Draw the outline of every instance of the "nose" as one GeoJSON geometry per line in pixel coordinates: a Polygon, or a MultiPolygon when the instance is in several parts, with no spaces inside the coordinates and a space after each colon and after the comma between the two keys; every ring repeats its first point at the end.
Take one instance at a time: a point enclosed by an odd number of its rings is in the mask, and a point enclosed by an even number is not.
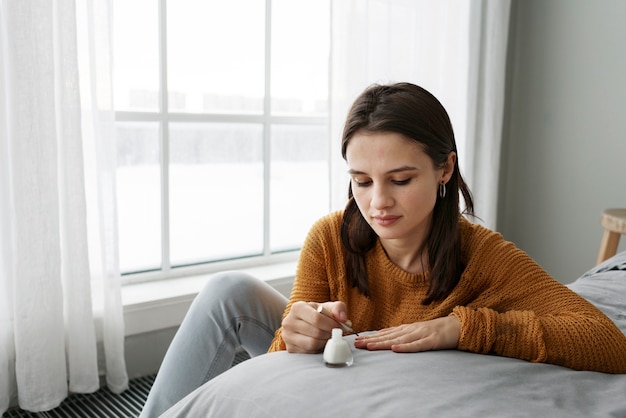
{"type": "Polygon", "coordinates": [[[389,207],[393,205],[393,198],[388,188],[383,185],[374,185],[372,189],[371,201],[370,203],[371,207],[377,210],[381,210],[389,207]]]}

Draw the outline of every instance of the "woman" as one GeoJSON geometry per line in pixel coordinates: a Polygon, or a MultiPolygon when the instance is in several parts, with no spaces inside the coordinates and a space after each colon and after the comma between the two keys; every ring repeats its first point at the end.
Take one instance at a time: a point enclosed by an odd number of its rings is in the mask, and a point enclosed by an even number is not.
{"type": "Polygon", "coordinates": [[[344,211],[325,216],[313,226],[303,246],[289,303],[261,281],[235,273],[210,280],[193,304],[167,354],[141,416],[154,416],[230,366],[237,348],[243,347],[253,355],[266,351],[286,350],[299,353],[320,353],[336,324],[351,319],[354,331],[380,330],[355,339],[356,348],[402,352],[448,349],[457,349],[562,365],[575,369],[626,374],[626,337],[602,312],[555,280],[524,253],[498,234],[466,220],[459,211],[459,193],[464,197],[466,214],[473,215],[472,196],[460,173],[452,127],[445,109],[434,96],[416,85],[402,83],[368,88],[357,98],[347,117],[341,149],[350,173],[349,201],[344,211]],[[320,304],[330,311],[334,320],[317,312],[320,304]]]}

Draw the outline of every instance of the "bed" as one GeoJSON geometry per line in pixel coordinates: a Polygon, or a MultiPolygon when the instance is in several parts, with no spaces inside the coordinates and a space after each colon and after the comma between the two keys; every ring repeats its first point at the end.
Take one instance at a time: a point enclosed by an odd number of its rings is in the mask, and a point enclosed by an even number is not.
{"type": "MultiPolygon", "coordinates": [[[[351,417],[355,416],[382,417],[626,417],[626,376],[576,371],[562,367],[488,355],[481,355],[453,350],[412,354],[399,354],[387,351],[370,352],[353,348],[354,364],[348,368],[336,369],[324,367],[321,355],[290,354],[286,352],[270,353],[243,362],[199,388],[166,412],[162,417],[351,417]]],[[[600,308],[626,335],[626,252],[622,252],[592,269],[568,286],[600,308]]],[[[354,337],[344,337],[351,343],[354,337]]]]}

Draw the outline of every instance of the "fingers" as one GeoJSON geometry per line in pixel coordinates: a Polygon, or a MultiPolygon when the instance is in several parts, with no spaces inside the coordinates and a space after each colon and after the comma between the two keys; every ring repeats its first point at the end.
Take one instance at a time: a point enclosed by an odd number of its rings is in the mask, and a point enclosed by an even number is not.
{"type": "MultiPolygon", "coordinates": [[[[319,304],[316,310],[321,314],[329,318],[332,318],[341,328],[345,332],[358,335],[351,327],[353,323],[349,320],[341,321],[334,316],[332,312],[331,312],[325,307],[321,304],[319,304]]],[[[348,315],[342,314],[341,317],[343,318],[348,315]]]]}
{"type": "Polygon", "coordinates": [[[395,352],[416,352],[456,348],[460,337],[460,323],[456,317],[452,315],[444,318],[438,318],[434,320],[403,325],[396,327],[385,329],[370,335],[355,338],[355,347],[371,350],[391,350],[395,352]]]}
{"type": "Polygon", "coordinates": [[[344,302],[336,301],[323,303],[309,302],[295,302],[292,306],[289,312],[282,322],[282,336],[286,345],[287,351],[295,353],[317,353],[322,351],[327,341],[331,336],[332,329],[340,327],[338,322],[347,324],[350,328],[351,324],[348,319],[347,308],[344,302]],[[318,308],[323,308],[325,314],[322,314],[318,308]]]}
{"type": "Polygon", "coordinates": [[[327,341],[331,336],[331,330],[336,324],[334,320],[318,313],[316,309],[317,304],[313,304],[304,302],[297,302],[292,305],[291,310],[282,322],[283,331],[282,335],[287,347],[287,351],[295,353],[317,353],[322,351],[327,341]]]}
{"type": "Polygon", "coordinates": [[[320,353],[323,349],[328,339],[318,339],[300,334],[291,334],[283,332],[283,337],[286,344],[286,348],[289,353],[294,353],[311,354],[320,353]]]}
{"type": "Polygon", "coordinates": [[[343,323],[348,322],[347,308],[346,303],[339,301],[329,302],[325,304],[327,308],[332,314],[334,318],[343,323]]]}
{"type": "Polygon", "coordinates": [[[380,330],[373,334],[357,337],[355,340],[355,347],[371,350],[393,350],[393,347],[403,344],[406,344],[420,337],[415,331],[411,332],[408,325],[400,325],[402,326],[380,330]]]}

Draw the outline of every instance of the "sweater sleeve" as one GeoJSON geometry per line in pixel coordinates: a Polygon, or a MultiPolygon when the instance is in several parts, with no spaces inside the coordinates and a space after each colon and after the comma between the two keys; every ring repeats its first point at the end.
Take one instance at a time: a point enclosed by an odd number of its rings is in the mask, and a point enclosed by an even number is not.
{"type": "MultiPolygon", "coordinates": [[[[317,302],[327,302],[330,298],[330,287],[328,279],[335,273],[327,271],[329,266],[337,263],[328,263],[327,260],[333,260],[337,252],[329,247],[330,243],[326,238],[329,234],[333,218],[338,214],[333,214],[320,219],[311,229],[302,247],[293,286],[288,304],[283,314],[283,318],[288,314],[293,304],[298,301],[317,302]]],[[[282,326],[276,332],[268,352],[285,350],[286,346],[282,336],[282,326]]]]}
{"type": "Polygon", "coordinates": [[[551,277],[527,255],[512,244],[498,238],[499,234],[494,234],[480,244],[480,249],[470,259],[465,273],[483,283],[478,297],[465,306],[456,306],[452,313],[461,321],[461,333],[458,349],[480,353],[490,353],[537,362],[544,362],[581,370],[588,370],[612,373],[626,373],[626,337],[611,320],[590,303],[551,277]]]}
{"type": "Polygon", "coordinates": [[[532,361],[549,363],[563,366],[578,370],[588,370],[609,373],[626,373],[626,344],[624,335],[615,327],[613,323],[602,315],[586,314],[582,312],[565,311],[544,317],[539,316],[531,311],[509,311],[501,313],[488,308],[478,308],[456,307],[453,312],[461,322],[462,331],[458,349],[480,353],[490,353],[532,361]]]}

